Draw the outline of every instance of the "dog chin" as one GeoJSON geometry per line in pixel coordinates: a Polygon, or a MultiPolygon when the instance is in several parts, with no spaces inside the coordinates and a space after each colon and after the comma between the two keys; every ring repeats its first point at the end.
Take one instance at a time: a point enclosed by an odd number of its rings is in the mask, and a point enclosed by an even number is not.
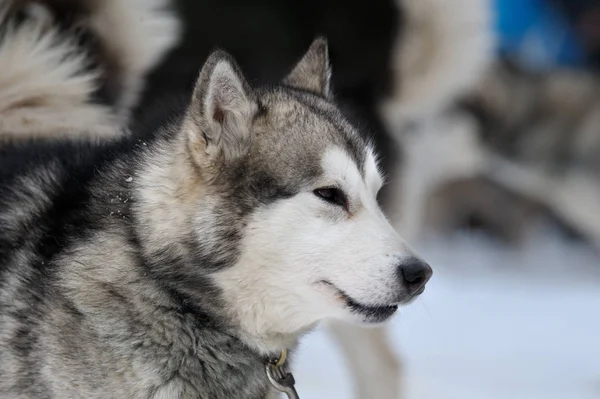
{"type": "Polygon", "coordinates": [[[398,309],[398,304],[394,303],[381,305],[368,305],[360,302],[353,298],[345,292],[328,281],[321,281],[320,283],[327,286],[328,290],[333,293],[338,301],[342,303],[345,308],[351,313],[355,321],[361,324],[380,324],[390,319],[395,314],[398,309]]]}
{"type": "Polygon", "coordinates": [[[361,324],[372,325],[380,324],[386,322],[395,314],[398,309],[398,305],[389,305],[383,306],[369,307],[362,305],[357,306],[355,305],[348,305],[348,309],[350,309],[351,313],[357,317],[358,317],[361,324]]]}

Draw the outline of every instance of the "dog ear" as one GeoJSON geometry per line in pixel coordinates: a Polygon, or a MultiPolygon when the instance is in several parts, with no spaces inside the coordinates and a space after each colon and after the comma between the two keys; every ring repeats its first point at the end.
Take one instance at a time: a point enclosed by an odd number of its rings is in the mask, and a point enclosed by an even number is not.
{"type": "Polygon", "coordinates": [[[187,129],[189,133],[189,143],[195,159],[203,164],[207,163],[212,164],[218,161],[228,162],[236,159],[246,154],[250,147],[251,137],[251,125],[258,108],[256,100],[252,90],[246,81],[234,59],[228,53],[218,50],[210,55],[202,69],[196,84],[187,117],[187,129]]]}
{"type": "Polygon", "coordinates": [[[329,60],[327,40],[323,38],[317,38],[311,45],[307,52],[290,73],[283,81],[284,84],[297,88],[310,91],[323,96],[327,98],[331,97],[330,85],[331,71],[329,60]]]}

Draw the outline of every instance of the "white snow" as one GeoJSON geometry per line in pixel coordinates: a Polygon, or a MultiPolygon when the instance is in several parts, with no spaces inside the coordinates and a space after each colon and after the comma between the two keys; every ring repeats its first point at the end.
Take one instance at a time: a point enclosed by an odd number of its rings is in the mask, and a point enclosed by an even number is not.
{"type": "MultiPolygon", "coordinates": [[[[406,372],[405,399],[600,399],[600,259],[588,249],[563,242],[551,236],[541,236],[519,251],[499,248],[485,241],[464,238],[442,241],[430,240],[420,248],[420,253],[434,266],[434,276],[422,298],[401,311],[391,325],[396,348],[404,360],[406,372]]],[[[352,398],[349,376],[335,345],[323,331],[317,331],[304,340],[294,370],[300,396],[304,399],[331,398],[352,398]]]]}

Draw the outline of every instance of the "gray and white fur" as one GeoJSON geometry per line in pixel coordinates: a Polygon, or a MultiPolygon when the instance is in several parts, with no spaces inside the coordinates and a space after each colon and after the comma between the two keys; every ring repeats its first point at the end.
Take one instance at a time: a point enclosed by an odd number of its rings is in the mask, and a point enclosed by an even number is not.
{"type": "MultiPolygon", "coordinates": [[[[43,107],[30,108],[27,102],[12,102],[0,110],[0,141],[27,139],[34,137],[53,139],[57,137],[113,137],[124,132],[114,127],[123,125],[141,87],[141,78],[146,71],[177,40],[179,25],[168,9],[166,0],[44,1],[13,1],[10,10],[26,5],[31,18],[28,23],[37,25],[41,33],[16,49],[43,45],[47,52],[56,56],[40,60],[27,51],[18,62],[19,67],[36,66],[35,71],[17,79],[0,79],[0,86],[22,94],[48,87],[43,107]],[[82,47],[72,29],[65,32],[54,27],[64,11],[60,4],[77,5],[74,20],[99,45],[82,47]],[[82,60],[71,64],[59,55],[71,52],[79,55],[66,60],[82,60]],[[108,94],[108,101],[98,102],[98,93],[108,94]]],[[[410,220],[423,221],[410,216],[419,214],[422,182],[427,181],[420,160],[415,167],[409,159],[421,158],[405,141],[405,125],[442,109],[477,79],[489,57],[491,46],[488,0],[427,0],[397,0],[396,5],[406,23],[398,32],[390,68],[398,84],[380,105],[381,114],[390,130],[408,150],[409,161],[404,166],[402,185],[387,169],[393,200],[387,214],[397,221],[401,219],[402,235],[411,235],[410,220]],[[461,13],[448,12],[449,8],[461,8],[461,13]]],[[[363,329],[346,323],[336,324],[331,327],[349,360],[359,397],[397,397],[400,365],[389,345],[385,332],[378,328],[363,329]]],[[[172,222],[168,214],[163,214],[163,229],[171,228],[172,222]]],[[[10,71],[3,62],[10,57],[0,57],[0,63],[4,71],[10,71]]],[[[0,41],[0,55],[6,47],[7,41],[0,41]]],[[[0,100],[5,101],[7,91],[0,90],[0,100]]],[[[18,30],[24,36],[29,30],[18,30]]]]}
{"type": "Polygon", "coordinates": [[[56,140],[8,144],[0,149],[0,333],[0,397],[265,398],[270,388],[264,369],[265,358],[296,347],[299,338],[323,319],[338,319],[360,324],[379,324],[393,315],[399,305],[408,303],[421,293],[432,272],[429,266],[414,255],[386,220],[375,199],[382,183],[373,151],[330,101],[328,83],[327,45],[319,38],[280,86],[251,88],[232,58],[220,50],[211,55],[202,69],[191,100],[173,112],[170,124],[152,127],[104,144],[56,140]]]}

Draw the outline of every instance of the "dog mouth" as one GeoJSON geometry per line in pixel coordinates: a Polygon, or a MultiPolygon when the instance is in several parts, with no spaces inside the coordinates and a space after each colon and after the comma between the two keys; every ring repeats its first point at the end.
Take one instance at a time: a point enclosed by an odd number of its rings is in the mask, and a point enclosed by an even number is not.
{"type": "Polygon", "coordinates": [[[396,304],[374,306],[362,304],[354,299],[330,282],[323,280],[322,283],[334,290],[339,299],[343,300],[348,308],[350,308],[352,312],[362,316],[366,322],[373,323],[380,323],[385,321],[391,317],[398,309],[398,305],[396,304]]]}

